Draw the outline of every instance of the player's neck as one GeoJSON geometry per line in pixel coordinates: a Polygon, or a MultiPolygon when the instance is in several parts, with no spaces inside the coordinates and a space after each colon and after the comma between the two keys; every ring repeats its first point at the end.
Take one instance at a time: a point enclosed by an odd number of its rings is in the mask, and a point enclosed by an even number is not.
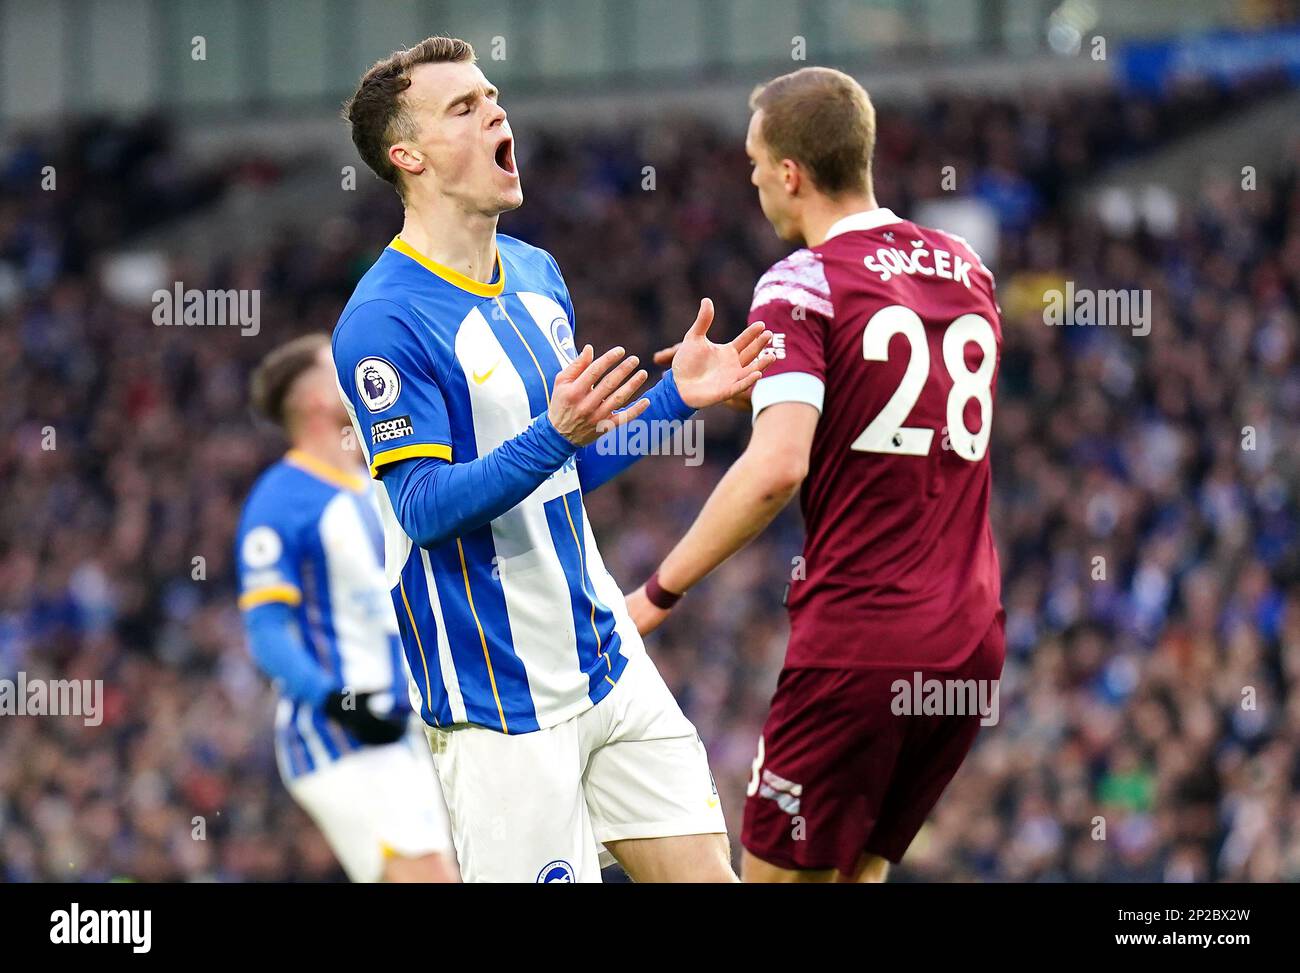
{"type": "Polygon", "coordinates": [[[339,429],[325,428],[300,431],[292,440],[292,450],[305,455],[328,469],[353,477],[363,476],[365,468],[359,463],[360,453],[354,448],[349,450],[345,444],[345,438],[339,429]]]}
{"type": "Polygon", "coordinates": [[[420,206],[413,204],[407,206],[400,237],[411,247],[428,259],[482,283],[491,283],[496,273],[496,231],[498,217],[478,213],[454,212],[448,207],[420,206]]]}
{"type": "Polygon", "coordinates": [[[810,247],[817,246],[824,242],[831,227],[845,217],[861,212],[878,208],[873,192],[863,194],[842,197],[834,200],[823,196],[816,196],[809,200],[805,207],[802,222],[803,235],[806,245],[810,247]]]}

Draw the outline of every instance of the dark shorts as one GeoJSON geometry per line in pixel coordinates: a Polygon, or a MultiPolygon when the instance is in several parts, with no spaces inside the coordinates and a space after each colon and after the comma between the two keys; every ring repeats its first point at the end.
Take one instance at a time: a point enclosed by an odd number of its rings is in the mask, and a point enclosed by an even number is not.
{"type": "Polygon", "coordinates": [[[877,855],[898,863],[971,748],[989,706],[996,700],[993,682],[1000,677],[1005,656],[1004,615],[1000,610],[986,635],[962,664],[953,670],[789,668],[782,672],[764,729],[744,811],[742,842],[746,850],[766,863],[786,869],[836,870],[852,875],[863,854],[877,855]]]}

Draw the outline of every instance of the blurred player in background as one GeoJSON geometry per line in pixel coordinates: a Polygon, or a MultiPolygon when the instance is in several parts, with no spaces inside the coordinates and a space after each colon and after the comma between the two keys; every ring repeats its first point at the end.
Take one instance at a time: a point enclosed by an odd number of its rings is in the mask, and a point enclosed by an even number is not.
{"type": "Polygon", "coordinates": [[[444,882],[457,880],[447,816],[427,746],[410,714],[409,685],[383,571],[382,535],[373,484],[358,464],[356,446],[343,440],[348,421],[339,399],[326,335],[299,337],[269,354],[252,376],[254,409],[283,429],[293,448],[257,480],[243,509],[237,545],[242,610],[252,655],[281,692],[274,725],[277,764],[290,793],[317,823],[352,881],[444,882]]]}
{"type": "Polygon", "coordinates": [[[786,661],[759,744],[744,814],[744,876],[747,881],[879,881],[901,857],[973,744],[981,715],[894,715],[895,682],[921,679],[977,680],[994,693],[1005,655],[998,561],[988,518],[991,478],[988,453],[1001,329],[992,276],[962,239],[912,223],[877,205],[870,180],[876,116],[866,92],[849,76],[826,68],[805,68],[756,89],[746,144],[763,212],[781,238],[803,246],[765,272],[756,285],[749,320],[772,329],[777,360],[752,390],[753,431],[749,446],[720,482],[690,530],[643,587],[628,597],[629,611],[643,634],[658,626],[681,595],[762,531],[800,488],[807,535],[802,564],[787,590],[791,632],[786,661]]]}
{"type": "Polygon", "coordinates": [[[354,142],[370,169],[397,188],[406,209],[402,230],[359,283],[334,334],[334,358],[339,383],[374,477],[380,478],[389,583],[451,816],[460,866],[467,881],[600,881],[600,844],[638,881],[734,881],[722,812],[701,741],[649,659],[596,546],[581,498],[638,458],[618,447],[619,428],[632,421],[673,423],[752,386],[759,376],[767,337],[758,325],[727,346],[706,339],[713,307],[706,301],[664,380],[634,402],[646,373],[618,347],[596,359],[591,346],[575,349],[573,307],[555,260],[545,252],[496,232],[499,215],[522,205],[522,193],[507,116],[466,42],[436,36],[379,62],[364,76],[347,109],[354,142]]]}

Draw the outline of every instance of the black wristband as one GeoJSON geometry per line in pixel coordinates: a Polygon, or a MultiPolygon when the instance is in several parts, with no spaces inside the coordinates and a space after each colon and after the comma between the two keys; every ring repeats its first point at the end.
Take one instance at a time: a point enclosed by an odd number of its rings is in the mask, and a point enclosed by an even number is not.
{"type": "Polygon", "coordinates": [[[662,587],[658,578],[657,569],[650,577],[645,584],[646,597],[653,605],[665,611],[671,610],[684,594],[671,592],[662,587]]]}

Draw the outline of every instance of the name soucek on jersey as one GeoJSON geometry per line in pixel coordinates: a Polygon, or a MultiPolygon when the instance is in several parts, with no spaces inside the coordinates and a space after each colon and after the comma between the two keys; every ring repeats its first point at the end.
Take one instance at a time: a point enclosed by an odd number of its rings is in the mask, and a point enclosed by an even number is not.
{"type": "Polygon", "coordinates": [[[775,360],[753,390],[754,415],[775,402],[805,401],[821,411],[800,502],[805,521],[804,577],[791,583],[788,600],[792,628],[786,666],[950,669],[962,663],[988,630],[1000,605],[1000,571],[989,519],[991,473],[988,455],[1002,327],[991,274],[963,239],[902,219],[883,208],[840,219],[822,244],[796,251],[769,269],[756,284],[749,321],[762,321],[774,334],[775,360]]]}

